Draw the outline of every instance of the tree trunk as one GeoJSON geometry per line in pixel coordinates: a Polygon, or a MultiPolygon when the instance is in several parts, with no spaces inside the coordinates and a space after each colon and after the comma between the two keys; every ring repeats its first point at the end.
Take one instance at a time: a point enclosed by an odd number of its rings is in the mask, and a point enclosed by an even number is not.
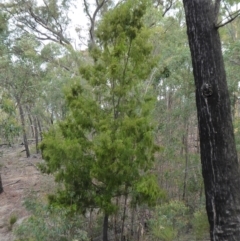
{"type": "Polygon", "coordinates": [[[19,111],[21,121],[23,136],[23,140],[26,153],[26,156],[29,157],[30,157],[30,153],[28,143],[26,131],[25,125],[24,112],[21,104],[19,100],[17,101],[18,105],[19,111]]]}
{"type": "Polygon", "coordinates": [[[183,0],[186,15],[187,31],[192,58],[193,70],[196,88],[196,99],[200,140],[201,159],[205,190],[206,200],[206,206],[210,227],[210,236],[212,241],[227,241],[240,240],[240,176],[232,124],[229,95],[228,91],[219,35],[217,28],[215,27],[217,7],[214,7],[213,1],[207,0],[183,0]]]}
{"type": "Polygon", "coordinates": [[[32,136],[33,139],[35,136],[34,126],[31,115],[30,112],[31,114],[30,107],[26,106],[26,109],[28,113],[27,113],[30,124],[30,125],[32,136]]]}
{"type": "Polygon", "coordinates": [[[3,188],[1,176],[1,172],[0,174],[0,194],[4,191],[3,188]]]}
{"type": "Polygon", "coordinates": [[[188,136],[189,132],[188,127],[188,123],[186,123],[185,126],[185,131],[186,129],[183,140],[184,141],[183,143],[185,155],[185,165],[184,176],[183,187],[183,191],[182,200],[185,201],[186,201],[186,190],[188,174],[189,155],[188,150],[188,136]]]}
{"type": "MultiPolygon", "coordinates": [[[[121,241],[124,241],[125,239],[125,237],[126,233],[124,232],[125,220],[126,216],[127,202],[128,195],[126,194],[125,193],[124,200],[124,204],[123,211],[122,220],[121,235],[121,241]]],[[[127,192],[127,187],[125,189],[127,192]]]]}
{"type": "MultiPolygon", "coordinates": [[[[118,213],[117,211],[114,215],[114,231],[115,241],[118,241],[118,213]]],[[[121,197],[116,197],[116,206],[119,206],[119,198],[121,197]]]]}
{"type": "Polygon", "coordinates": [[[36,148],[36,152],[38,155],[39,151],[38,143],[39,145],[38,140],[39,137],[38,136],[38,132],[37,117],[36,116],[32,117],[35,118],[33,120],[34,126],[35,138],[36,146],[35,144],[36,148]]]}
{"type": "Polygon", "coordinates": [[[37,118],[38,127],[40,136],[40,137],[41,142],[43,138],[42,133],[41,123],[39,119],[40,118],[35,117],[37,118]]]}
{"type": "Polygon", "coordinates": [[[104,215],[103,230],[103,241],[108,241],[108,215],[106,214],[104,215]]]}

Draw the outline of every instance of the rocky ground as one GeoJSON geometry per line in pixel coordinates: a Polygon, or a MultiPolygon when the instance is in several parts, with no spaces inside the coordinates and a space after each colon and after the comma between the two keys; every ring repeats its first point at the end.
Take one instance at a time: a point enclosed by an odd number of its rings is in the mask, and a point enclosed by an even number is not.
{"type": "Polygon", "coordinates": [[[4,191],[0,196],[0,241],[14,241],[14,236],[12,230],[24,220],[30,214],[24,209],[23,203],[26,198],[32,191],[36,191],[42,193],[46,192],[46,186],[51,178],[48,176],[41,174],[37,167],[37,163],[41,162],[41,155],[34,154],[30,158],[26,158],[25,155],[24,148],[21,146],[15,146],[11,147],[3,146],[0,149],[1,158],[0,156],[0,170],[4,191]],[[11,222],[15,222],[11,226],[11,222]],[[13,221],[16,219],[16,222],[13,221]]]}

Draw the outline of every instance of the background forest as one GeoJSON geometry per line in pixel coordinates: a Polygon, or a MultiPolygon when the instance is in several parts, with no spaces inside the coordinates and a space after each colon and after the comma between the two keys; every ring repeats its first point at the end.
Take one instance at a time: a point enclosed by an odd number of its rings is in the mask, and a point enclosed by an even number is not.
{"type": "MultiPolygon", "coordinates": [[[[182,2],[177,0],[156,1],[134,0],[119,1],[101,0],[64,1],[52,0],[34,1],[13,0],[2,2],[0,14],[0,129],[1,145],[23,144],[28,158],[35,153],[41,153],[44,160],[38,167],[42,172],[54,176],[57,184],[56,190],[52,190],[47,200],[32,194],[24,204],[33,215],[14,230],[17,240],[32,241],[69,240],[135,240],[169,241],[176,240],[209,240],[209,230],[205,207],[204,189],[201,172],[200,151],[195,100],[195,90],[190,53],[187,38],[184,12],[182,2]],[[83,18],[87,19],[87,24],[82,25],[83,18]],[[29,142],[34,142],[35,147],[29,146],[29,142]]],[[[237,150],[240,151],[239,76],[240,57],[239,18],[220,29],[229,89],[237,150]]],[[[231,10],[238,11],[237,1],[225,1],[221,13],[223,18],[231,10]]]]}

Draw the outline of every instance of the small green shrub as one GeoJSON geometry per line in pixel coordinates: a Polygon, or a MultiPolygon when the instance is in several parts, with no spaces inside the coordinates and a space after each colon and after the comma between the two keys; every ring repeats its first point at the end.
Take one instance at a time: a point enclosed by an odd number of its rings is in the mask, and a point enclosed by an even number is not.
{"type": "Polygon", "coordinates": [[[170,241],[174,240],[178,237],[185,231],[188,224],[187,217],[188,208],[187,208],[183,202],[177,201],[172,201],[170,202],[162,205],[158,207],[156,207],[155,215],[154,219],[150,220],[151,233],[153,240],[170,241]]]}
{"type": "Polygon", "coordinates": [[[202,209],[194,213],[194,217],[192,221],[192,224],[195,236],[197,240],[201,240],[209,236],[209,224],[205,208],[202,208],[202,209]]]}
{"type": "Polygon", "coordinates": [[[14,214],[13,214],[10,216],[8,229],[11,230],[12,230],[13,226],[16,222],[17,220],[17,216],[14,214]]]}
{"type": "Polygon", "coordinates": [[[32,198],[25,201],[25,205],[27,209],[32,213],[31,217],[26,220],[18,227],[14,231],[18,241],[67,241],[71,240],[86,241],[88,240],[87,233],[81,229],[82,225],[82,221],[81,216],[71,213],[67,210],[57,206],[51,206],[39,201],[38,202],[36,198],[32,198]]]}
{"type": "Polygon", "coordinates": [[[17,220],[17,216],[15,215],[11,215],[10,218],[9,223],[11,226],[15,224],[17,220]]]}

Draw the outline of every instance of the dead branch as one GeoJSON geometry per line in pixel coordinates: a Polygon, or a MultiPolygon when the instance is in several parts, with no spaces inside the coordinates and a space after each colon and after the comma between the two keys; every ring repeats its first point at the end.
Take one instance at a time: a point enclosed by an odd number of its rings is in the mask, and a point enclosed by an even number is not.
{"type": "Polygon", "coordinates": [[[5,185],[3,187],[9,186],[17,183],[21,181],[20,180],[19,178],[18,180],[5,185]]]}
{"type": "Polygon", "coordinates": [[[163,14],[162,15],[163,18],[166,14],[171,8],[173,4],[173,0],[170,0],[169,3],[169,4],[166,8],[163,14]]]}
{"type": "Polygon", "coordinates": [[[89,31],[91,44],[95,45],[95,38],[94,34],[96,19],[97,15],[101,9],[108,0],[103,0],[100,2],[97,0],[96,1],[96,10],[95,8],[93,15],[92,13],[92,17],[89,9],[89,5],[87,1],[88,0],[84,0],[83,2],[85,9],[87,15],[90,21],[90,27],[89,31]]]}
{"type": "Polygon", "coordinates": [[[233,21],[240,15],[240,10],[239,10],[235,12],[226,17],[226,18],[217,24],[216,27],[217,29],[224,26],[233,21]]]}

